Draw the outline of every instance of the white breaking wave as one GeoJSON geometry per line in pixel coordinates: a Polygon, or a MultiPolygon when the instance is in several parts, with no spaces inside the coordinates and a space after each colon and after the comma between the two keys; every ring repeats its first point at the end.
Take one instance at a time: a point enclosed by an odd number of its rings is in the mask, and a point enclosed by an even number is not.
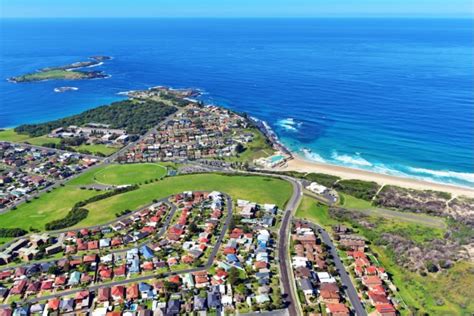
{"type": "Polygon", "coordinates": [[[414,173],[416,173],[428,175],[431,177],[440,178],[447,178],[456,179],[472,183],[474,184],[474,173],[467,173],[451,171],[436,170],[432,170],[423,168],[408,167],[408,170],[414,173]]]}
{"type": "Polygon", "coordinates": [[[336,153],[338,152],[333,152],[331,156],[332,158],[333,159],[339,162],[341,162],[345,164],[362,167],[370,167],[374,165],[368,161],[360,156],[359,152],[358,154],[357,152],[355,156],[352,156],[344,154],[340,155],[336,153]]]}
{"type": "Polygon", "coordinates": [[[104,62],[99,62],[99,63],[84,67],[87,68],[91,68],[100,66],[104,64],[104,62]]]}
{"type": "Polygon", "coordinates": [[[311,152],[311,151],[306,149],[302,149],[301,152],[303,152],[304,156],[309,160],[317,162],[324,163],[327,161],[319,155],[319,154],[311,152]]]}
{"type": "Polygon", "coordinates": [[[302,123],[303,122],[298,122],[296,121],[292,118],[287,118],[285,119],[279,120],[277,123],[277,125],[289,131],[291,131],[295,132],[301,127],[302,123]]]}

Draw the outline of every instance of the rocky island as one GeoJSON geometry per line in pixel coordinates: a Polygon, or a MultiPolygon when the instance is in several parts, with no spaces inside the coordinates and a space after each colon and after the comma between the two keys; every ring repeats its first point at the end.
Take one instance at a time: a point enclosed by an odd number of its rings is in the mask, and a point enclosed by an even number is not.
{"type": "Polygon", "coordinates": [[[70,64],[59,66],[48,67],[40,69],[38,71],[15,77],[8,78],[8,81],[16,83],[30,82],[50,80],[71,80],[94,79],[106,78],[110,76],[101,71],[84,71],[78,69],[84,68],[88,68],[102,65],[104,61],[112,59],[108,56],[91,56],[90,60],[77,62],[70,64]]]}

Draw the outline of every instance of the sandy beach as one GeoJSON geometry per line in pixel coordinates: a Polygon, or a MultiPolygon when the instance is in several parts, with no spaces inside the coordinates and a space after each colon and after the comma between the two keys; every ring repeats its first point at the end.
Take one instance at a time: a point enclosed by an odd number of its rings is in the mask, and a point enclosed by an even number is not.
{"type": "Polygon", "coordinates": [[[381,174],[363,170],[309,161],[303,159],[295,155],[295,158],[287,162],[287,166],[276,169],[283,171],[316,172],[330,174],[341,177],[343,179],[356,179],[368,181],[374,181],[382,185],[388,184],[391,185],[422,190],[434,190],[448,192],[455,196],[465,195],[464,196],[474,197],[474,189],[470,189],[470,188],[437,183],[414,179],[381,174]]]}

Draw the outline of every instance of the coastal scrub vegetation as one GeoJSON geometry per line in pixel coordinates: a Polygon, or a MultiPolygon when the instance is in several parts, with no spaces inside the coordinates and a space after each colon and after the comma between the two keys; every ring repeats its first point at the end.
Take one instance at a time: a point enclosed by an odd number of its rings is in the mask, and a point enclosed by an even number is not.
{"type": "Polygon", "coordinates": [[[398,288],[402,300],[410,308],[401,310],[401,315],[420,314],[432,314],[459,315],[474,310],[474,304],[469,298],[474,296],[474,266],[467,261],[463,247],[471,242],[474,234],[472,228],[467,225],[452,219],[448,219],[446,228],[435,228],[391,218],[385,218],[339,207],[329,207],[313,200],[305,195],[295,217],[308,219],[320,224],[330,231],[332,226],[338,223],[343,223],[366,238],[370,243],[370,247],[380,262],[384,266],[398,288]]]}
{"type": "Polygon", "coordinates": [[[37,124],[26,124],[18,126],[13,130],[20,134],[27,134],[33,137],[44,135],[49,133],[56,128],[74,125],[81,126],[92,122],[97,123],[108,124],[113,128],[126,129],[129,134],[143,134],[148,130],[163,120],[168,116],[177,111],[176,107],[170,106],[163,103],[150,100],[124,100],[115,102],[109,105],[102,106],[83,112],[79,114],[56,120],[37,124]]]}
{"type": "Polygon", "coordinates": [[[73,80],[90,79],[97,78],[101,77],[101,72],[96,72],[74,71],[70,71],[55,69],[57,70],[52,70],[36,72],[23,75],[11,78],[9,80],[19,83],[36,81],[51,80],[73,80]]]}
{"type": "Polygon", "coordinates": [[[91,60],[72,63],[67,65],[42,68],[34,72],[10,78],[8,80],[12,82],[19,83],[40,81],[49,80],[70,80],[93,79],[105,78],[108,76],[101,71],[80,71],[76,69],[100,65],[104,61],[112,59],[108,56],[93,56],[88,58],[91,60]]]}
{"type": "MultiPolygon", "coordinates": [[[[332,175],[320,173],[305,173],[294,171],[280,171],[278,172],[273,172],[275,173],[306,180],[313,182],[316,182],[327,187],[333,187],[333,186],[336,182],[340,180],[340,177],[339,177],[332,175]]],[[[269,170],[265,172],[269,173],[269,170]]]]}
{"type": "Polygon", "coordinates": [[[336,183],[333,187],[337,190],[344,193],[351,195],[357,198],[369,201],[373,199],[380,187],[380,185],[375,182],[371,182],[353,179],[351,180],[341,180],[336,183]]]}
{"type": "Polygon", "coordinates": [[[433,215],[442,216],[446,208],[447,202],[451,199],[451,195],[449,193],[427,190],[419,190],[397,187],[399,186],[386,185],[379,193],[374,203],[381,206],[406,211],[425,213],[433,215]]]}

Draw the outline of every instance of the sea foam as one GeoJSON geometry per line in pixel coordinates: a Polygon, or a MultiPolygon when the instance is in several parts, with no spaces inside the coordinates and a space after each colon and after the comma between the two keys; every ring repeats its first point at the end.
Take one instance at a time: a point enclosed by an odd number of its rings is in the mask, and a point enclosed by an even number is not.
{"type": "Polygon", "coordinates": [[[373,164],[367,160],[361,157],[362,156],[358,153],[352,156],[351,155],[343,154],[339,155],[337,152],[333,152],[331,156],[331,158],[338,162],[352,166],[365,167],[369,167],[373,166],[373,164]]]}
{"type": "Polygon", "coordinates": [[[316,153],[312,152],[311,151],[306,149],[302,149],[301,151],[306,159],[316,162],[325,163],[326,161],[322,156],[316,153]]]}
{"type": "Polygon", "coordinates": [[[424,175],[428,178],[433,178],[444,182],[448,181],[449,182],[457,182],[452,179],[465,182],[470,183],[471,186],[474,186],[474,173],[470,173],[458,172],[446,170],[434,170],[422,168],[408,167],[408,170],[413,173],[418,174],[424,175]]]}
{"type": "Polygon", "coordinates": [[[300,127],[301,127],[302,123],[303,122],[298,122],[296,121],[292,118],[286,118],[278,121],[277,120],[277,125],[282,128],[288,131],[297,132],[300,127]]]}

